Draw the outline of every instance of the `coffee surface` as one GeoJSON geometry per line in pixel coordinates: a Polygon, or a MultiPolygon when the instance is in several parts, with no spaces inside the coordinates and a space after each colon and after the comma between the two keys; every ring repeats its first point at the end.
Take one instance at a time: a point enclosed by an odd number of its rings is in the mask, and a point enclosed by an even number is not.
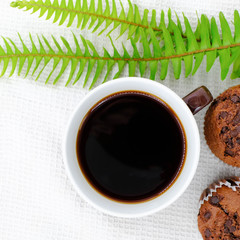
{"type": "Polygon", "coordinates": [[[164,103],[155,97],[145,93],[136,91],[132,92],[121,92],[110,96],[102,100],[89,111],[79,129],[76,146],[77,155],[80,167],[85,177],[92,186],[100,193],[112,199],[129,202],[142,201],[156,196],[169,187],[176,178],[182,167],[185,157],[185,134],[181,124],[171,109],[164,103]]]}

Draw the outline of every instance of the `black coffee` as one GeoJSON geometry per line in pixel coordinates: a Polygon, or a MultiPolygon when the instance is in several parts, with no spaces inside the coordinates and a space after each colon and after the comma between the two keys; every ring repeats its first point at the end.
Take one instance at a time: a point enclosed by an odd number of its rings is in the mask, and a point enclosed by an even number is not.
{"type": "Polygon", "coordinates": [[[80,127],[77,138],[76,148],[79,164],[82,171],[87,180],[97,191],[110,198],[120,201],[131,202],[142,201],[156,196],[165,190],[173,183],[181,169],[184,162],[186,146],[185,139],[185,134],[180,122],[171,109],[159,99],[153,96],[143,92],[134,91],[132,92],[121,92],[109,96],[98,103],[89,111],[80,127]]]}

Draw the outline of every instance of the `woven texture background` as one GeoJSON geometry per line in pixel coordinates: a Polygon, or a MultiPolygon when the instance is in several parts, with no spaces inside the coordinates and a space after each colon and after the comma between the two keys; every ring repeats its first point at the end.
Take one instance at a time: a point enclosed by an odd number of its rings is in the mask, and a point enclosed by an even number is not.
{"type": "MultiPolygon", "coordinates": [[[[234,168],[225,164],[212,155],[206,144],[203,135],[203,120],[206,109],[196,115],[201,137],[201,154],[198,168],[192,183],[181,197],[167,209],[150,216],[136,219],[130,219],[118,218],[106,215],[94,209],[77,195],[66,175],[62,159],[61,144],[64,131],[68,120],[75,107],[88,92],[88,88],[82,88],[83,77],[75,86],[63,87],[68,75],[69,67],[57,85],[43,84],[50,69],[49,66],[37,83],[32,77],[23,78],[16,75],[10,78],[4,76],[0,81],[0,239],[5,240],[25,239],[46,240],[52,239],[63,240],[93,240],[97,239],[106,240],[118,239],[125,240],[174,240],[190,240],[201,239],[197,226],[198,200],[203,189],[214,180],[232,175],[240,175],[240,169],[234,168]]],[[[11,38],[19,43],[17,32],[21,33],[23,39],[29,44],[28,32],[31,32],[36,40],[36,33],[43,34],[49,38],[52,33],[58,40],[61,35],[68,39],[73,47],[72,31],[79,36],[80,30],[75,28],[76,24],[69,28],[64,25],[60,27],[43,19],[38,19],[36,14],[31,15],[20,10],[10,8],[10,0],[0,0],[0,35],[11,38]]],[[[167,11],[169,7],[180,15],[183,11],[193,26],[197,23],[196,10],[198,14],[205,13],[209,16],[218,16],[219,11],[223,11],[229,22],[233,19],[233,9],[239,9],[240,4],[239,0],[201,0],[197,1],[189,0],[134,0],[141,12],[146,8],[157,10],[159,19],[161,10],[167,11]]],[[[171,66],[167,79],[161,83],[169,87],[182,97],[195,88],[201,85],[206,85],[215,97],[230,86],[240,84],[239,79],[231,81],[229,75],[225,81],[220,81],[220,69],[218,60],[210,72],[206,74],[204,61],[198,72],[194,77],[184,78],[184,70],[179,80],[174,80],[171,66]]],[[[85,30],[80,32],[98,47],[100,53],[103,45],[112,51],[104,35],[98,37],[85,30]]],[[[125,35],[116,42],[117,47],[121,50],[121,42],[126,40],[125,35]]],[[[127,0],[123,0],[124,6],[128,7],[127,0]]],[[[127,68],[122,76],[127,76],[127,68]]],[[[112,36],[118,34],[117,29],[112,36]]],[[[131,47],[126,42],[126,47],[131,47]]]]}

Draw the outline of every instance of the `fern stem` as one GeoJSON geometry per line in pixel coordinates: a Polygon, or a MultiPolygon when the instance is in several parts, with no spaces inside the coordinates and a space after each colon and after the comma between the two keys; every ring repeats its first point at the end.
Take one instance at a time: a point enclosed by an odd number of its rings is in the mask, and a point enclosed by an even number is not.
{"type": "Polygon", "coordinates": [[[104,57],[98,56],[100,57],[88,56],[76,56],[53,54],[34,54],[28,53],[30,54],[16,54],[4,55],[0,55],[0,59],[7,58],[17,58],[36,57],[44,57],[55,58],[59,58],[64,59],[62,58],[73,59],[100,60],[104,60],[109,61],[107,60],[122,61],[136,61],[138,62],[143,61],[147,62],[152,61],[167,60],[177,58],[182,58],[190,55],[194,55],[200,53],[204,53],[217,50],[221,50],[230,48],[239,47],[240,47],[240,43],[237,43],[229,45],[213,48],[210,48],[204,49],[188,52],[182,54],[178,54],[169,56],[156,57],[146,58],[127,58],[121,57],[123,58],[117,57],[104,57]]]}

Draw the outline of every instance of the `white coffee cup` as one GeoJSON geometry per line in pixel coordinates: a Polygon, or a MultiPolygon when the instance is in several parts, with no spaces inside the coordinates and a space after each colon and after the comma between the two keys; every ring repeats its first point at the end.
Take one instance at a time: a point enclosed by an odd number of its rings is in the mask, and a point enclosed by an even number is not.
{"type": "Polygon", "coordinates": [[[167,87],[157,82],[142,78],[133,77],[131,78],[123,78],[110,81],[99,86],[87,94],[79,104],[69,120],[64,137],[63,146],[63,158],[67,174],[79,195],[95,207],[105,213],[116,216],[125,217],[139,217],[154,213],[168,206],[176,200],[186,189],[189,185],[195,173],[198,164],[200,151],[200,140],[198,128],[192,112],[197,112],[211,101],[211,95],[204,87],[199,90],[202,91],[201,96],[190,94],[183,100],[175,93],[167,87]],[[158,196],[150,200],[137,203],[123,203],[116,201],[110,199],[101,194],[90,185],[83,174],[78,163],[76,151],[76,141],[79,128],[85,116],[92,107],[102,99],[109,95],[122,91],[132,91],[130,90],[141,91],[154,95],[162,100],[170,106],[180,120],[184,129],[186,137],[187,147],[184,165],[179,175],[173,184],[164,192],[158,196]],[[202,102],[200,105],[198,101],[202,102]],[[206,101],[204,102],[204,97],[206,101]]]}

